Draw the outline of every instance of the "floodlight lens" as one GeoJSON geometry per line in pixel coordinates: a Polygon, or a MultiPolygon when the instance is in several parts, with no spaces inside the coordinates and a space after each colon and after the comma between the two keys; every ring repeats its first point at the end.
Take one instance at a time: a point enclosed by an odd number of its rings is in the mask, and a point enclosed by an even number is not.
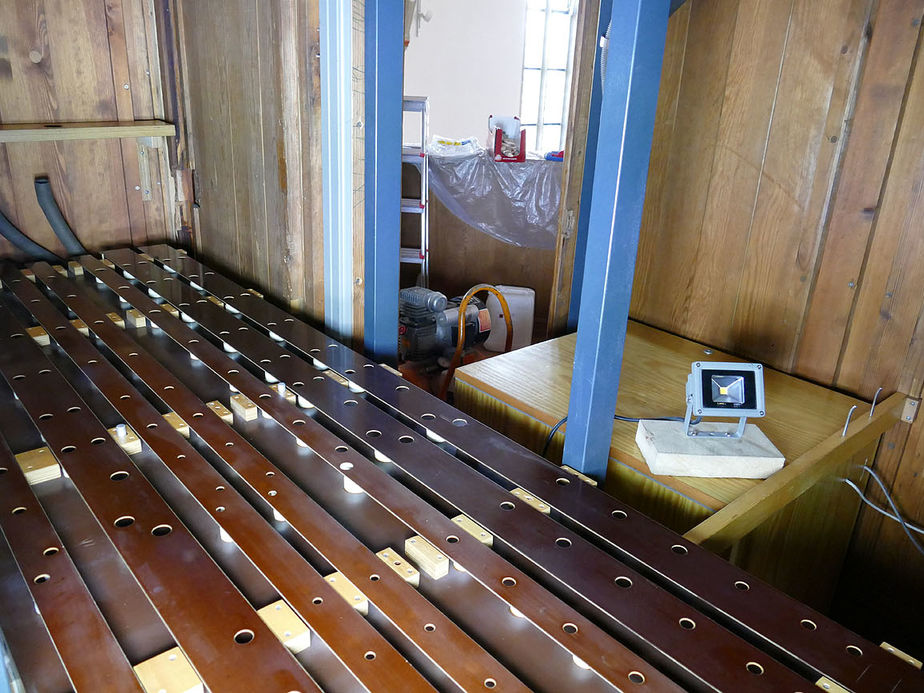
{"type": "Polygon", "coordinates": [[[744,377],[739,375],[713,375],[711,378],[711,384],[712,400],[717,403],[724,403],[736,405],[744,404],[746,395],[744,377]]]}

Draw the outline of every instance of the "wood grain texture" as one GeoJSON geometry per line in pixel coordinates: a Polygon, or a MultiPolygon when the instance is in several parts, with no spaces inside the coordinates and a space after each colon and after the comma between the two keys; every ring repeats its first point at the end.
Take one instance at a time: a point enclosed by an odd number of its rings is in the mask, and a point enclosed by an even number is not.
{"type": "MultiPolygon", "coordinates": [[[[164,113],[153,114],[160,96],[140,66],[151,60],[147,24],[136,25],[137,7],[142,0],[111,2],[100,0],[77,0],[65,3],[37,1],[4,3],[0,10],[0,122],[8,128],[25,123],[56,123],[134,121],[161,119],[164,113]]],[[[55,252],[64,252],[36,203],[32,180],[39,175],[48,176],[62,212],[88,250],[171,237],[165,222],[164,199],[161,193],[144,195],[137,145],[134,141],[95,141],[42,143],[24,142],[0,145],[0,210],[26,234],[55,252]]],[[[22,257],[6,243],[0,249],[4,256],[22,257]]],[[[159,182],[159,176],[152,178],[152,186],[159,182]]]]}

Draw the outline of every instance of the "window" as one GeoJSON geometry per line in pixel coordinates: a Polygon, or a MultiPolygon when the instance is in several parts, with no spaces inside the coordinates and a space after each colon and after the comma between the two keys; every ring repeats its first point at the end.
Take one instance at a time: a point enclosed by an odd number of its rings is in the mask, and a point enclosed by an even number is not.
{"type": "Polygon", "coordinates": [[[578,0],[527,0],[520,119],[526,131],[526,145],[528,150],[542,152],[563,150],[566,132],[576,14],[578,0]]]}

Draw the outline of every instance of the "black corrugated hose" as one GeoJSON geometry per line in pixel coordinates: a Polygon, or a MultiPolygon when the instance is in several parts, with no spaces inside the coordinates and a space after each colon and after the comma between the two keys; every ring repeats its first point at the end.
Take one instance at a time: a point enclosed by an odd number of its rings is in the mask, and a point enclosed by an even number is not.
{"type": "Polygon", "coordinates": [[[64,218],[53,196],[48,178],[44,177],[35,178],[35,189],[38,202],[53,230],[65,247],[68,256],[72,256],[86,254],[86,250],[76,237],[64,218]]]}
{"type": "Polygon", "coordinates": [[[42,260],[53,263],[58,263],[62,260],[40,245],[31,240],[17,228],[0,212],[0,234],[22,252],[26,253],[31,259],[38,260],[42,260]]]}

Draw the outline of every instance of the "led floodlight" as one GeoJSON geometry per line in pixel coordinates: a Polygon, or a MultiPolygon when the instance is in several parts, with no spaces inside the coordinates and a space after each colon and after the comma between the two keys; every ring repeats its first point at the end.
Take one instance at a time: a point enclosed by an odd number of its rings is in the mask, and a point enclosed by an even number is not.
{"type": "Polygon", "coordinates": [[[687,408],[684,423],[684,431],[687,436],[699,436],[739,438],[744,434],[747,417],[764,417],[765,411],[763,373],[761,364],[751,363],[711,362],[694,362],[687,380],[686,391],[687,408]],[[737,431],[701,431],[691,427],[691,418],[695,417],[739,417],[737,431]]]}

